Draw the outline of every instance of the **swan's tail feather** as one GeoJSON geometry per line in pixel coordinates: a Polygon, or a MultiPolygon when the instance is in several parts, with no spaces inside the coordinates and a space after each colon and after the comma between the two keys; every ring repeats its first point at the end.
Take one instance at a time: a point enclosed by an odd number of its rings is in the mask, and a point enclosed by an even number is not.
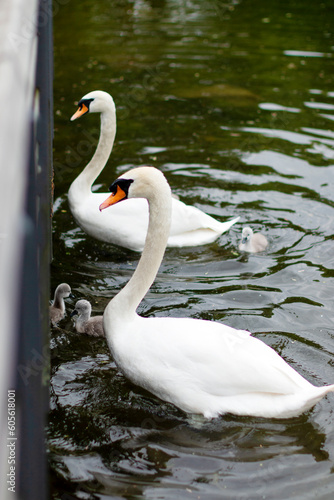
{"type": "Polygon", "coordinates": [[[327,386],[323,386],[322,389],[324,389],[324,395],[328,394],[330,392],[334,392],[334,384],[327,386]]]}
{"type": "Polygon", "coordinates": [[[313,406],[330,392],[334,392],[334,384],[332,385],[318,387],[314,388],[317,390],[308,398],[308,405],[313,406]]]}
{"type": "Polygon", "coordinates": [[[222,234],[228,230],[233,225],[240,220],[240,216],[237,217],[231,220],[220,223],[221,224],[220,228],[221,234],[222,234]]]}

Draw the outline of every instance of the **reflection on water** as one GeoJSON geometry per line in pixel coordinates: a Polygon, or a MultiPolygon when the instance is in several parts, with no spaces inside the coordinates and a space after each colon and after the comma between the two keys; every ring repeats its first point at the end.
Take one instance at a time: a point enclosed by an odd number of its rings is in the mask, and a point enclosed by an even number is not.
{"type": "MultiPolygon", "coordinates": [[[[234,327],[247,329],[273,348],[302,375],[317,386],[334,382],[334,340],[333,323],[334,265],[333,242],[334,210],[333,55],[333,9],[329,0],[319,4],[300,2],[286,3],[250,2],[120,0],[116,2],[85,0],[81,2],[63,2],[55,14],[55,170],[54,261],[52,267],[52,290],[62,281],[70,283],[76,298],[66,300],[69,311],[80,297],[91,301],[94,314],[102,314],[108,300],[124,286],[137,266],[138,254],[94,241],[77,227],[68,209],[67,193],[70,184],[91,158],[98,136],[98,118],[93,116],[74,124],[68,122],[78,100],[90,90],[101,89],[112,93],[117,107],[118,128],[114,150],[95,187],[104,190],[117,175],[135,165],[151,163],[164,171],[176,195],[221,220],[240,215],[242,221],[205,248],[168,249],[156,280],[138,310],[145,316],[186,316],[221,321],[234,327]],[[238,245],[244,224],[267,234],[269,249],[258,255],[239,254],[238,245]]],[[[228,416],[209,422],[190,417],[132,385],[117,371],[104,340],[77,335],[69,318],[51,332],[52,371],[48,440],[53,499],[141,498],[330,499],[334,493],[334,466],[333,395],[328,396],[309,412],[295,419],[277,421],[228,416]]]]}
{"type": "Polygon", "coordinates": [[[288,421],[270,421],[259,419],[227,416],[211,422],[187,418],[170,405],[161,403],[142,391],[133,389],[117,371],[110,360],[105,346],[101,340],[94,340],[84,354],[81,342],[76,339],[70,343],[80,357],[77,361],[63,362],[53,377],[53,393],[50,417],[50,445],[53,469],[59,478],[70,479],[72,483],[85,485],[84,491],[97,491],[102,495],[129,495],[133,488],[132,494],[165,497],[182,496],[187,489],[206,495],[217,495],[221,489],[228,497],[238,491],[241,498],[250,498],[250,483],[257,495],[268,491],[268,481],[272,483],[271,498],[278,498],[285,478],[293,479],[294,488],[302,478],[302,488],[297,491],[307,493],[309,487],[322,473],[322,465],[329,462],[329,454],[326,448],[326,433],[307,415],[288,421]]]}

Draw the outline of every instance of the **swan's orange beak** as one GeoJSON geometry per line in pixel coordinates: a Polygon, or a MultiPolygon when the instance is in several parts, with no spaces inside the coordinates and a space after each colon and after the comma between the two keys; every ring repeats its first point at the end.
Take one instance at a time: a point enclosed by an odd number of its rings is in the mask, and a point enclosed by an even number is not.
{"type": "Polygon", "coordinates": [[[99,209],[101,211],[106,208],[119,202],[127,197],[127,195],[122,188],[118,185],[117,184],[117,188],[116,192],[111,194],[104,202],[100,204],[99,209]]]}
{"type": "Polygon", "coordinates": [[[73,121],[80,117],[81,116],[85,114],[89,111],[88,107],[84,104],[81,104],[78,109],[73,115],[70,120],[73,121]]]}

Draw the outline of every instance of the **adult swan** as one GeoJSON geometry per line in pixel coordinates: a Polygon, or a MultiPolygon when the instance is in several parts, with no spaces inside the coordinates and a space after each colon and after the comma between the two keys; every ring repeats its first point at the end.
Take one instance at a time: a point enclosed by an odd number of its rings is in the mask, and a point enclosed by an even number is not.
{"type": "MultiPolygon", "coordinates": [[[[75,219],[81,228],[91,236],[108,243],[113,243],[137,251],[143,250],[148,224],[148,210],[147,203],[143,200],[131,200],[121,206],[114,207],[108,213],[99,214],[97,208],[106,197],[106,193],[93,193],[91,189],[94,182],[103,169],[111,153],[116,133],[116,113],[113,99],[108,93],[101,91],[93,91],[83,97],[78,104],[78,111],[71,117],[71,121],[89,112],[101,113],[101,126],[99,142],[93,158],[71,185],[68,194],[69,205],[75,219]]],[[[193,246],[211,243],[232,226],[240,217],[223,223],[216,220],[195,207],[187,205],[176,199],[172,200],[172,220],[168,242],[168,246],[173,247],[193,246]]]]}
{"type": "Polygon", "coordinates": [[[221,323],[189,318],[144,318],[137,315],[136,310],[154,280],[163,256],[169,233],[172,200],[170,188],[163,174],[153,167],[140,167],[127,172],[112,184],[110,197],[100,206],[100,211],[126,198],[147,198],[149,205],[149,226],[143,252],[133,276],[127,284],[109,303],[104,312],[104,327],[108,343],[116,364],[128,379],[164,400],[172,403],[186,412],[201,414],[210,419],[224,413],[264,417],[285,418],[295,416],[310,408],[329,392],[334,391],[334,385],[318,387],[312,385],[291,367],[271,348],[248,332],[234,329],[221,323]]]}

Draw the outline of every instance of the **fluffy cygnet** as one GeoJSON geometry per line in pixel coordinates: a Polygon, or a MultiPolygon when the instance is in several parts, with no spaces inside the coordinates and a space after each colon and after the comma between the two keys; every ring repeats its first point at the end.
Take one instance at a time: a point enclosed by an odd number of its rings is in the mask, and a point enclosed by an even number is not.
{"type": "Polygon", "coordinates": [[[242,233],[242,240],[239,246],[239,250],[242,251],[253,253],[264,251],[268,245],[268,241],[264,235],[260,233],[253,233],[253,230],[249,227],[244,227],[242,233]]]}
{"type": "Polygon", "coordinates": [[[63,283],[58,285],[55,291],[54,295],[54,299],[52,304],[49,308],[49,314],[51,323],[55,326],[60,320],[64,318],[65,314],[65,304],[64,299],[70,296],[71,292],[71,288],[67,283],[63,283]]]}
{"type": "Polygon", "coordinates": [[[75,308],[71,314],[71,317],[78,315],[78,316],[75,320],[75,327],[77,332],[86,334],[97,337],[101,337],[104,336],[103,321],[103,316],[98,316],[90,317],[91,313],[91,305],[89,301],[82,299],[75,304],[75,308]]]}

